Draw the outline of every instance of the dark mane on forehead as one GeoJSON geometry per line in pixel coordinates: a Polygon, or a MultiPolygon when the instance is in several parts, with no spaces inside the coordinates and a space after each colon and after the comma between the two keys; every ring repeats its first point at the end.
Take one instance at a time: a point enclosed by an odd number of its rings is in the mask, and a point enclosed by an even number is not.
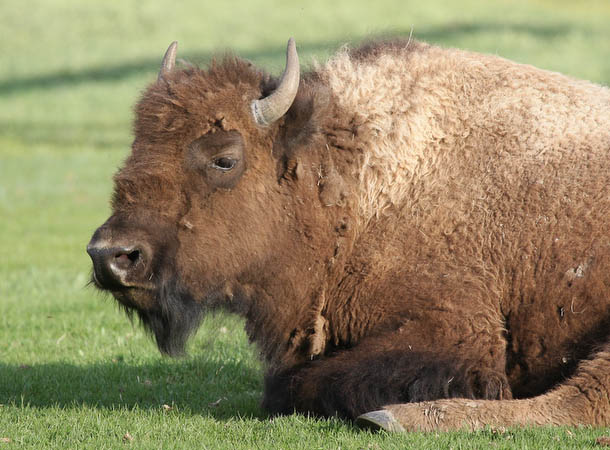
{"type": "Polygon", "coordinates": [[[226,55],[220,58],[215,58],[204,68],[188,64],[183,68],[172,71],[150,85],[144,92],[135,109],[136,117],[134,125],[134,133],[136,137],[144,136],[152,142],[183,139],[193,128],[193,120],[205,131],[206,122],[212,123],[223,118],[241,122],[251,100],[261,97],[266,90],[268,85],[273,83],[269,75],[257,68],[250,62],[232,55],[226,55]]]}
{"type": "Polygon", "coordinates": [[[183,69],[175,70],[163,78],[168,84],[177,83],[181,85],[189,85],[204,92],[215,90],[219,86],[244,84],[258,87],[262,79],[266,78],[266,74],[255,66],[251,62],[230,54],[219,57],[215,57],[206,66],[202,68],[196,65],[188,64],[183,69]]]}

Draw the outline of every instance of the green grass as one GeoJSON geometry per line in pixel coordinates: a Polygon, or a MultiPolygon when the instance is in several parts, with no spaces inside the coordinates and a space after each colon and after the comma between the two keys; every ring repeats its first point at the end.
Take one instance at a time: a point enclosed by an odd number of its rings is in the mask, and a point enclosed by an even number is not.
{"type": "Polygon", "coordinates": [[[380,34],[410,35],[439,44],[489,52],[610,85],[610,4],[606,0],[574,2],[566,0],[426,1],[389,0],[367,1],[346,0],[297,2],[248,0],[222,3],[190,0],[181,2],[31,0],[27,2],[3,2],[0,6],[0,34],[3,38],[0,65],[0,447],[59,448],[380,448],[594,448],[596,436],[610,433],[607,429],[553,429],[493,431],[466,433],[389,435],[358,430],[345,422],[294,416],[270,420],[259,407],[263,370],[246,338],[240,318],[224,315],[209,316],[191,343],[189,357],[173,360],[161,357],[144,331],[130,324],[113,303],[87,286],[90,264],[84,249],[93,230],[107,217],[112,174],[129,150],[132,105],[146,84],[154,79],[163,52],[171,40],[180,40],[179,57],[204,64],[216,50],[231,49],[277,73],[282,66],[286,37],[295,36],[304,65],[323,59],[341,43],[380,34]]]}

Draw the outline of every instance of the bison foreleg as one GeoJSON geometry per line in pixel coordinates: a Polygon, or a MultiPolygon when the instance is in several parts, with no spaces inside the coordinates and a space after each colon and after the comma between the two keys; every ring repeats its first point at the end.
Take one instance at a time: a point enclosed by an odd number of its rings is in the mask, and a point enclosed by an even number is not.
{"type": "Polygon", "coordinates": [[[443,400],[406,404],[394,404],[386,406],[381,410],[362,415],[356,421],[362,426],[385,429],[391,431],[419,431],[452,430],[464,428],[473,430],[489,426],[556,425],[583,425],[610,426],[610,343],[592,359],[582,362],[575,375],[560,386],[540,396],[528,399],[495,401],[458,399],[443,400]]]}
{"type": "MultiPolygon", "coordinates": [[[[263,407],[273,414],[287,414],[296,411],[318,414],[324,416],[338,416],[352,419],[365,412],[377,409],[388,404],[460,397],[473,398],[512,398],[505,374],[481,367],[480,362],[469,362],[450,357],[442,357],[437,354],[398,349],[388,349],[387,345],[379,345],[379,341],[372,341],[306,364],[283,371],[267,374],[263,407]]],[[[397,342],[386,337],[383,342],[397,342]]]]}

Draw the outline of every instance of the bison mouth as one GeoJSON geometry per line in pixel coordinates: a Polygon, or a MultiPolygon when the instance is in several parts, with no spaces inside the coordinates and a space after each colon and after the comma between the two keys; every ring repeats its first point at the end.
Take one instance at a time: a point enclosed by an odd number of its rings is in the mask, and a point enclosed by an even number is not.
{"type": "Polygon", "coordinates": [[[156,218],[143,213],[141,217],[135,219],[115,214],[95,231],[86,249],[92,261],[92,283],[103,292],[111,293],[131,320],[136,314],[145,329],[154,337],[160,351],[165,354],[175,356],[184,354],[186,342],[199,326],[203,315],[203,306],[195,298],[186,287],[176,268],[176,257],[179,247],[175,231],[171,225],[165,222],[157,223],[156,218]],[[154,223],[160,227],[152,229],[148,223],[154,223]]]}
{"type": "Polygon", "coordinates": [[[201,303],[195,301],[193,296],[176,281],[169,281],[161,284],[158,288],[148,289],[129,287],[109,290],[100,287],[93,276],[91,281],[103,291],[111,293],[131,321],[135,313],[138,317],[140,322],[144,327],[154,338],[160,351],[169,356],[181,356],[185,354],[185,348],[189,337],[195,333],[199,326],[203,317],[204,307],[201,303]],[[144,304],[153,306],[143,307],[144,304]]]}

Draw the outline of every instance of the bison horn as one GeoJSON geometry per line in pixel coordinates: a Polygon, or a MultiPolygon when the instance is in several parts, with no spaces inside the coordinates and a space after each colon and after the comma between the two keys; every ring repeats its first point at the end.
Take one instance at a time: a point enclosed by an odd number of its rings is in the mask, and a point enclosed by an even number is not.
{"type": "Polygon", "coordinates": [[[286,54],[286,67],[280,79],[279,85],[272,94],[262,99],[253,101],[251,105],[252,112],[255,120],[259,125],[266,126],[276,121],[286,113],[292,104],[296,96],[299,84],[300,74],[299,61],[294,39],[290,38],[288,42],[286,54]]]}
{"type": "Polygon", "coordinates": [[[177,41],[173,41],[170,45],[164,55],[161,65],[160,71],[158,76],[158,80],[162,79],[166,75],[170,73],[173,69],[175,65],[176,56],[177,48],[177,41]]]}

